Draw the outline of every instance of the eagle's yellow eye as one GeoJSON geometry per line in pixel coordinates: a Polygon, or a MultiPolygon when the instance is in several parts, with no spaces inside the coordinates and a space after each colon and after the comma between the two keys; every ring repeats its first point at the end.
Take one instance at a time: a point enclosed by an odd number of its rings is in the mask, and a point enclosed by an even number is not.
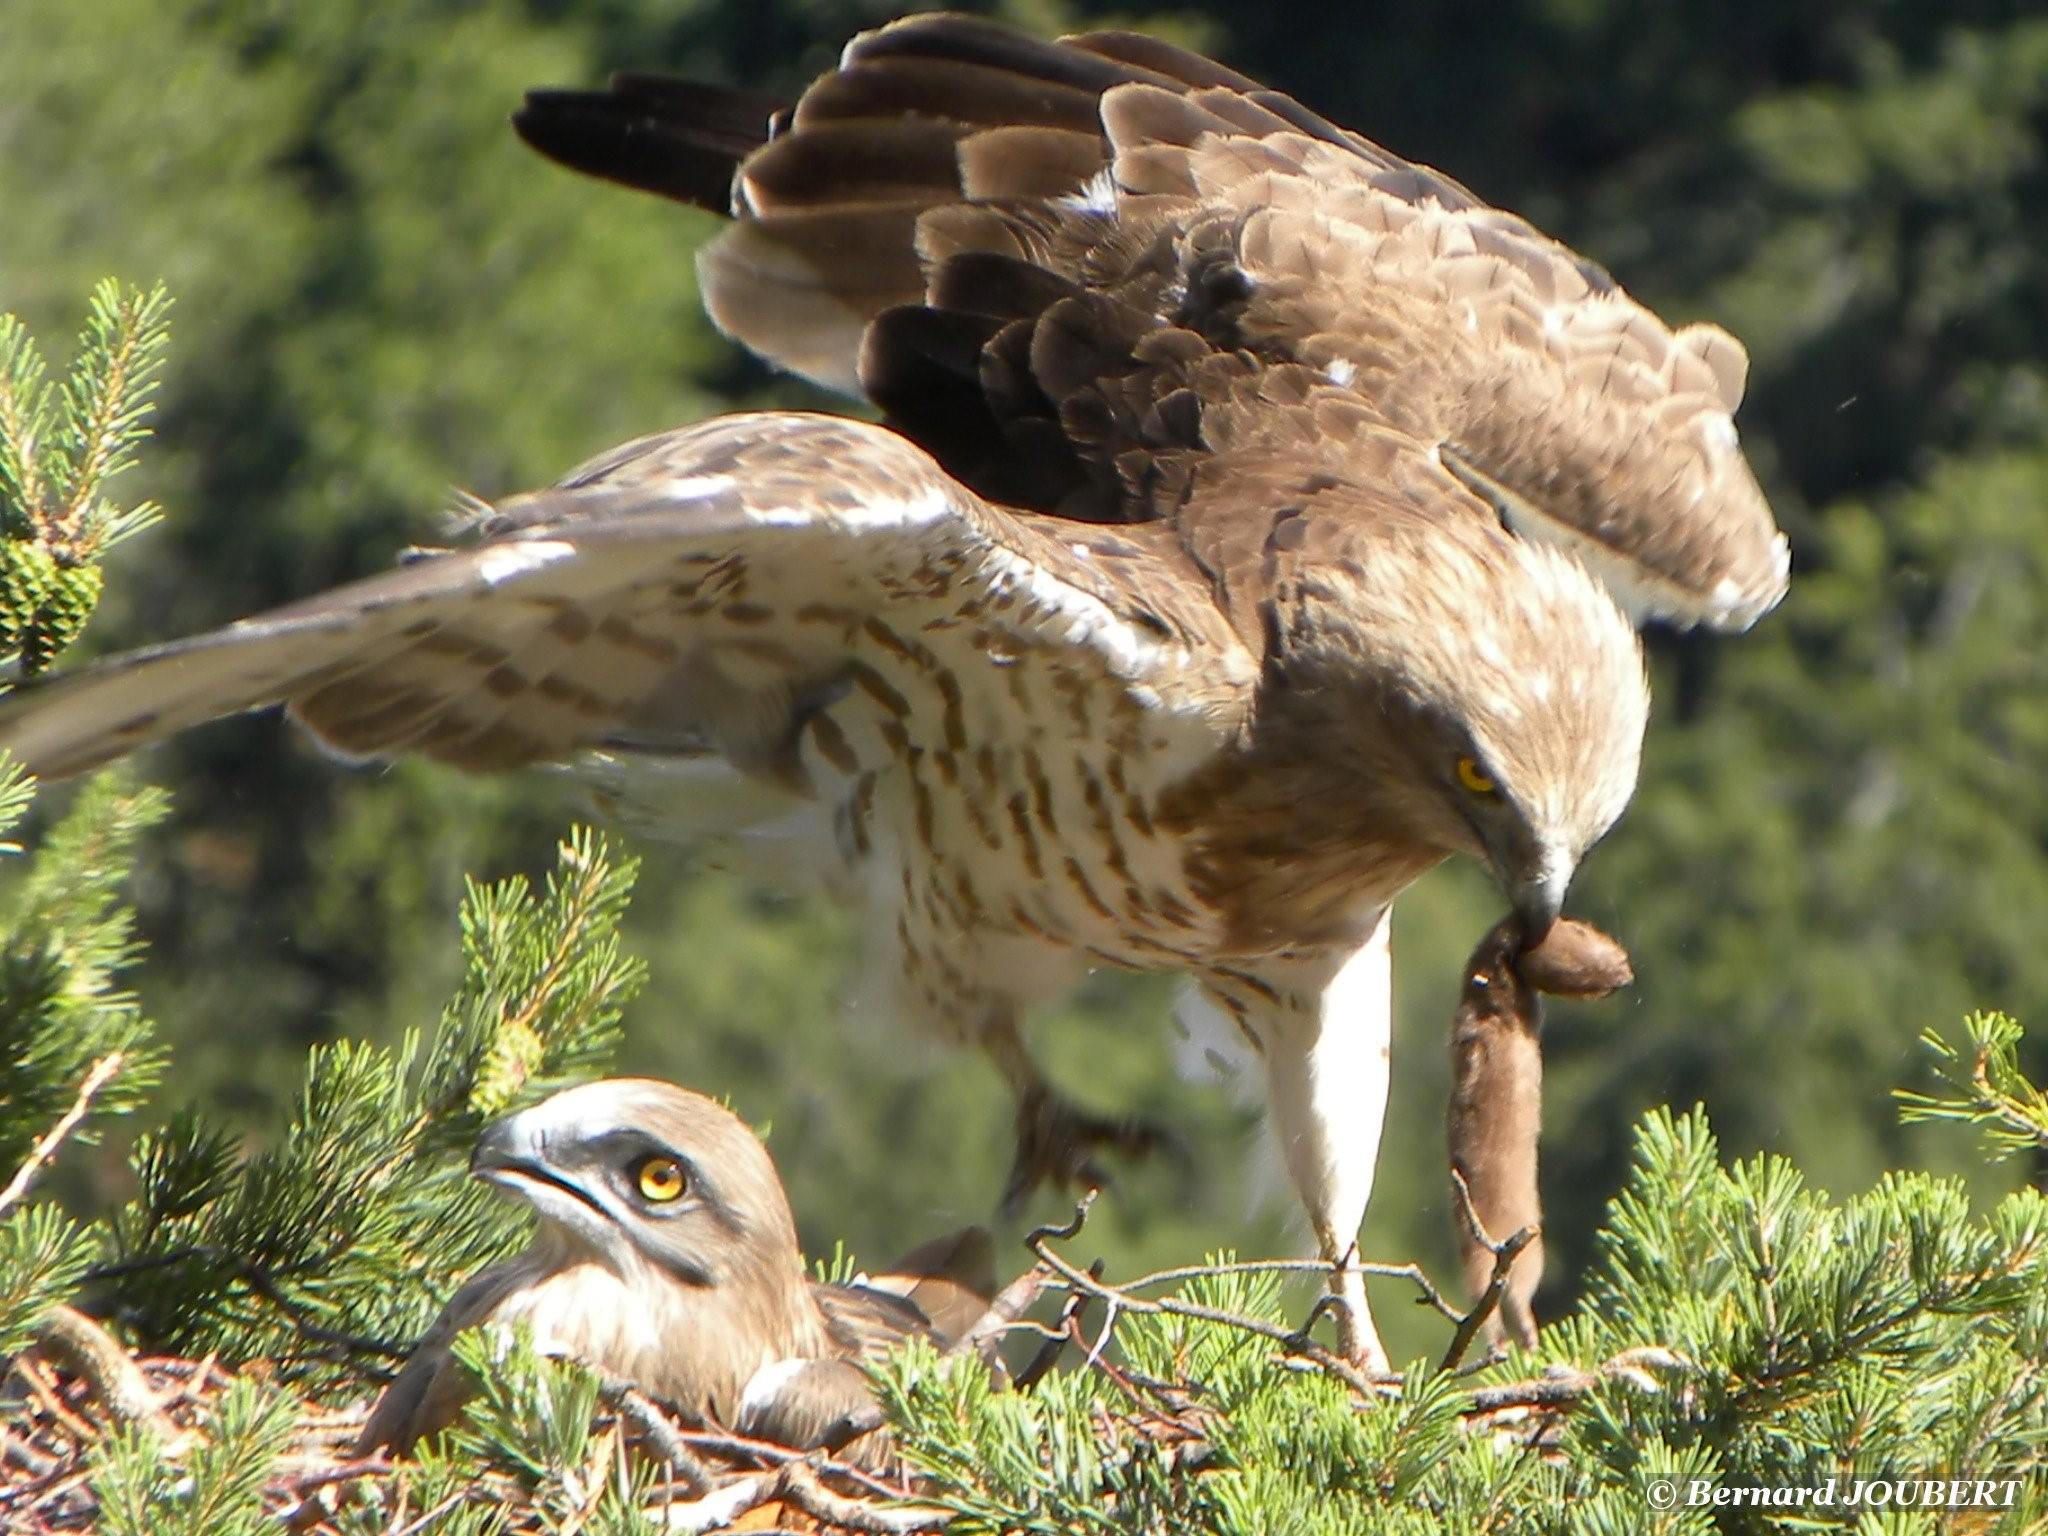
{"type": "Polygon", "coordinates": [[[1455,768],[1457,779],[1463,788],[1476,795],[1491,795],[1497,792],[1498,787],[1496,781],[1481,769],[1476,758],[1469,755],[1457,757],[1455,768]]]}
{"type": "Polygon", "coordinates": [[[652,1202],[667,1203],[677,1199],[684,1193],[687,1183],[682,1167],[674,1158],[655,1156],[643,1160],[637,1171],[637,1185],[641,1195],[652,1202]]]}

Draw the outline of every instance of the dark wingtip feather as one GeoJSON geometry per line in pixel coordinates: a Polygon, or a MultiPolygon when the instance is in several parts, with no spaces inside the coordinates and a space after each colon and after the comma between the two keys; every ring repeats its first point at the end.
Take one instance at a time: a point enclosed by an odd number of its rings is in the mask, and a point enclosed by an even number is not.
{"type": "Polygon", "coordinates": [[[649,76],[620,76],[609,91],[544,89],[531,91],[510,121],[521,139],[537,152],[573,170],[723,214],[730,212],[733,175],[741,159],[769,138],[771,116],[780,103],[757,94],[649,76]]]}

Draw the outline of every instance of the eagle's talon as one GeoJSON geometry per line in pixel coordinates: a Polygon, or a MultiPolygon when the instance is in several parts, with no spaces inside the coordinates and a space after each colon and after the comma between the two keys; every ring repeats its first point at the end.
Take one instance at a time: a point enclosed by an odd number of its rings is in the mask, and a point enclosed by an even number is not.
{"type": "Polygon", "coordinates": [[[1107,1149],[1135,1161],[1162,1152],[1184,1165],[1188,1160],[1187,1146],[1172,1129],[1143,1119],[1097,1115],[1084,1110],[1048,1088],[1034,1088],[1021,1095],[1016,1112],[1016,1150],[998,1210],[1003,1219],[1014,1218],[1038,1189],[1046,1185],[1078,1191],[1108,1189],[1113,1181],[1092,1154],[1107,1149]]]}

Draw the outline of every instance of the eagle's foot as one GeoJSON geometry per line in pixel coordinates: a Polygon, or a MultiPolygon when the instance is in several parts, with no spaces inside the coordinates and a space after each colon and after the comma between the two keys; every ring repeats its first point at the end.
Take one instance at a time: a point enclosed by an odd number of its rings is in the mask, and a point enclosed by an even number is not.
{"type": "Polygon", "coordinates": [[[1328,1297],[1336,1326],[1338,1353],[1370,1379],[1385,1380],[1396,1376],[1380,1339],[1366,1297],[1356,1242],[1348,1245],[1332,1264],[1328,1297]]]}
{"type": "Polygon", "coordinates": [[[1168,1127],[1144,1119],[1103,1116],[1084,1111],[1048,1086],[1033,1086],[1020,1095],[1016,1113],[1016,1151],[998,1211],[1005,1219],[1016,1216],[1034,1192],[1045,1185],[1080,1191],[1106,1189],[1112,1181],[1093,1155],[1105,1149],[1136,1160],[1162,1151],[1183,1162],[1187,1155],[1184,1141],[1168,1127]]]}

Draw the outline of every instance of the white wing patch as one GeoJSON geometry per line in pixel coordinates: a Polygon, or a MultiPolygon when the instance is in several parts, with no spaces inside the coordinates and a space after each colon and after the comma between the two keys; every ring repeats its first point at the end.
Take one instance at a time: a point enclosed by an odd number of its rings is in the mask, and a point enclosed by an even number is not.
{"type": "MultiPolygon", "coordinates": [[[[865,531],[914,528],[929,525],[954,514],[952,503],[942,488],[933,486],[907,497],[893,497],[861,502],[850,511],[835,511],[828,520],[843,527],[865,531]]],[[[750,506],[747,510],[748,521],[770,527],[816,527],[821,517],[816,506],[750,506]]]]}
{"type": "Polygon", "coordinates": [[[1077,192],[1054,199],[1055,206],[1082,215],[1114,220],[1117,212],[1117,189],[1111,168],[1105,167],[1087,180],[1077,192]]]}
{"type": "Polygon", "coordinates": [[[753,1421],[774,1407],[792,1383],[818,1362],[810,1360],[793,1358],[771,1361],[757,1369],[747,1383],[743,1391],[737,1414],[738,1421],[743,1424],[753,1421]]]}
{"type": "Polygon", "coordinates": [[[496,586],[512,578],[577,555],[577,546],[558,540],[538,540],[527,542],[511,542],[485,548],[477,556],[475,564],[478,573],[486,584],[496,586]]]}

